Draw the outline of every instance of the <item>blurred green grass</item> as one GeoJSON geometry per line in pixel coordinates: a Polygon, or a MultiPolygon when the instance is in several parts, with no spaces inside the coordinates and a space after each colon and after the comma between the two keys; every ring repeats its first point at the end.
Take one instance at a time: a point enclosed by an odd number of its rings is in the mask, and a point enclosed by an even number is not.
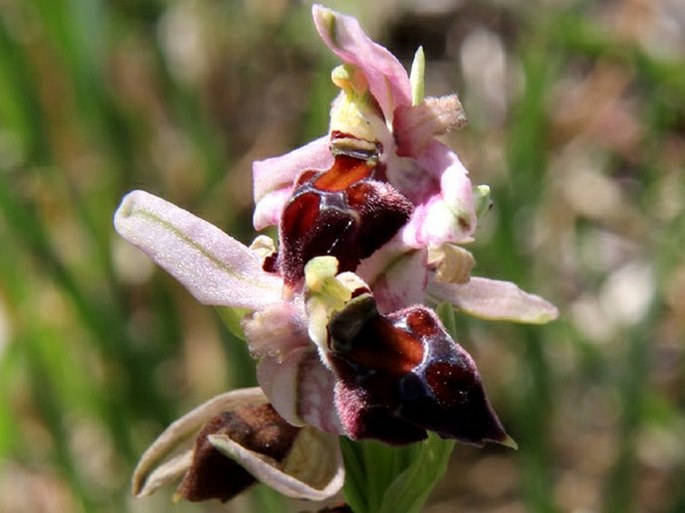
{"type": "MultiPolygon", "coordinates": [[[[290,2],[187,1],[7,0],[0,2],[0,511],[11,513],[29,511],[123,512],[158,511],[168,507],[168,496],[133,502],[128,495],[128,480],[135,461],[155,435],[177,415],[213,394],[254,380],[246,350],[223,327],[212,310],[196,305],[182,288],[127,247],[113,232],[110,219],[122,194],[133,188],[147,189],[206,218],[246,242],[251,239],[250,161],[286,151],[326,131],[328,106],[335,92],[327,77],[335,62],[314,34],[307,6],[290,2]]],[[[646,0],[642,2],[486,3],[337,3],[331,5],[359,16],[364,27],[406,61],[421,42],[427,50],[427,93],[442,94],[458,89],[472,123],[449,138],[470,170],[474,182],[491,184],[495,205],[482,224],[473,247],[479,275],[509,279],[556,302],[563,316],[554,325],[532,328],[457,318],[463,343],[478,361],[496,407],[521,447],[518,452],[460,447],[426,511],[531,512],[684,512],[685,421],[685,12],[672,1],[646,0]]],[[[314,506],[281,501],[259,488],[223,511],[303,511],[314,506]]],[[[182,506],[183,511],[215,511],[219,506],[182,506]]]]}

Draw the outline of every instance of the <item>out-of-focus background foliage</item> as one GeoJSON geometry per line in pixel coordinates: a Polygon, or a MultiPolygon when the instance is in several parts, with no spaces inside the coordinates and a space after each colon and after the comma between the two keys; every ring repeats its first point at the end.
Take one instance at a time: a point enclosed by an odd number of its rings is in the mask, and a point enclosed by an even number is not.
{"type": "MultiPolygon", "coordinates": [[[[259,0],[0,0],[0,512],[167,512],[171,493],[136,502],[128,496],[128,479],[137,457],[157,433],[179,414],[220,391],[252,382],[252,369],[244,348],[229,336],[212,309],[199,306],[180,286],[116,237],[110,219],[122,194],[140,187],[187,208],[247,242],[252,239],[250,161],[284,152],[326,132],[328,104],[336,93],[328,78],[335,61],[314,33],[307,2],[259,0]]],[[[685,511],[685,6],[681,0],[383,1],[328,4],[358,16],[366,30],[408,63],[418,43],[427,51],[427,93],[437,95],[458,90],[471,120],[467,128],[449,137],[477,183],[490,183],[495,204],[476,234],[477,274],[513,280],[557,303],[561,320],[543,328],[458,319],[462,343],[477,360],[494,403],[521,450],[457,447],[447,475],[435,491],[425,512],[673,513],[685,511]]],[[[315,505],[282,503],[259,488],[229,505],[176,505],[175,511],[304,511],[315,505]]]]}

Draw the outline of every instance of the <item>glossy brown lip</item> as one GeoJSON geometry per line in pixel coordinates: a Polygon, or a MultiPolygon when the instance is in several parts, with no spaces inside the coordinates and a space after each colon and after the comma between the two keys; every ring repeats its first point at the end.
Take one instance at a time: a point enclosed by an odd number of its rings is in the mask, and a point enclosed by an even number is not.
{"type": "Polygon", "coordinates": [[[376,154],[371,158],[358,158],[344,153],[336,153],[332,167],[325,172],[304,171],[297,180],[295,190],[283,209],[280,225],[281,245],[278,264],[286,286],[294,290],[303,277],[305,263],[317,256],[331,255],[338,259],[340,272],[356,270],[360,260],[369,256],[392,238],[408,220],[413,210],[411,202],[388,183],[378,179],[381,174],[376,154]]]}
{"type": "Polygon", "coordinates": [[[477,445],[487,442],[511,443],[489,402],[473,359],[447,333],[435,314],[424,306],[414,306],[386,315],[379,314],[371,294],[352,299],[343,310],[334,314],[329,324],[330,361],[340,381],[336,391],[336,401],[345,428],[350,438],[374,438],[390,443],[406,443],[424,438],[427,431],[434,431],[442,436],[477,445]]]}

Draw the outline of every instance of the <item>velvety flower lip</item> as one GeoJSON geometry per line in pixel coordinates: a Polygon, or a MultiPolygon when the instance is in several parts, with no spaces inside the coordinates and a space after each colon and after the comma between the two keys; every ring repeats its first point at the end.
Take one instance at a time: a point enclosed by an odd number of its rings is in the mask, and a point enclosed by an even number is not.
{"type": "Polygon", "coordinates": [[[385,244],[407,223],[413,210],[411,202],[391,185],[376,178],[379,173],[375,148],[370,151],[360,147],[354,139],[336,146],[334,164],[325,172],[305,171],[296,181],[296,188],[283,209],[279,226],[280,247],[278,257],[278,267],[286,285],[293,290],[300,286],[304,273],[305,264],[315,256],[330,255],[336,257],[340,271],[354,271],[362,260],[370,256],[385,244]]]}
{"type": "Polygon", "coordinates": [[[505,431],[486,397],[480,375],[472,358],[447,333],[434,312],[425,307],[417,305],[386,315],[379,314],[374,298],[369,294],[363,294],[349,301],[343,310],[334,313],[329,323],[330,351],[329,358],[339,379],[336,385],[336,403],[346,433],[353,438],[376,438],[389,443],[403,444],[424,439],[428,430],[436,432],[442,436],[477,445],[492,442],[516,446],[505,431]]]}
{"type": "Polygon", "coordinates": [[[492,442],[516,446],[506,433],[487,399],[480,376],[473,360],[447,333],[434,312],[419,304],[386,314],[381,312],[367,284],[353,273],[337,273],[337,263],[333,257],[325,256],[310,260],[306,269],[307,288],[305,292],[310,337],[320,349],[321,357],[335,374],[335,405],[345,434],[352,439],[374,438],[390,444],[404,444],[426,439],[428,429],[442,436],[477,445],[492,442]]]}

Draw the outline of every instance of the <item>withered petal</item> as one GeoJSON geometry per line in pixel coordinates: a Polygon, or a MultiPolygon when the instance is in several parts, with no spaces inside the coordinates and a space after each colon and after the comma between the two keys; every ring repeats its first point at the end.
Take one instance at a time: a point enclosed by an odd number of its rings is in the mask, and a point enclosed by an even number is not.
{"type": "Polygon", "coordinates": [[[341,489],[344,482],[344,468],[336,436],[321,432],[314,428],[307,426],[300,429],[287,456],[279,464],[237,443],[225,435],[210,435],[207,440],[224,455],[236,461],[258,480],[282,494],[294,498],[320,501],[331,497],[341,489]]]}
{"type": "Polygon", "coordinates": [[[133,475],[133,492],[136,497],[149,495],[185,474],[184,479],[175,497],[198,501],[213,498],[226,501],[256,480],[261,481],[287,496],[312,500],[323,500],[338,492],[344,483],[344,469],[337,436],[324,433],[310,426],[300,428],[290,425],[273,410],[260,388],[232,391],[213,398],[169,426],[143,455],[133,475]],[[174,455],[177,448],[199,431],[194,453],[188,450],[179,455],[174,455]]]}
{"type": "Polygon", "coordinates": [[[137,498],[151,495],[159,489],[176,482],[180,480],[191,466],[193,458],[193,451],[189,449],[168,460],[163,464],[151,471],[145,480],[144,486],[137,494],[134,488],[134,494],[137,498]]]}
{"type": "Polygon", "coordinates": [[[354,440],[369,439],[377,439],[391,445],[403,445],[423,440],[428,436],[426,430],[399,419],[392,412],[388,405],[378,404],[362,386],[350,386],[346,380],[342,380],[337,383],[335,393],[335,404],[344,429],[348,437],[354,440]]]}
{"type": "Polygon", "coordinates": [[[268,403],[258,405],[245,405],[228,412],[223,412],[210,419],[197,437],[193,454],[193,461],[177,490],[176,496],[191,501],[202,501],[215,498],[224,502],[234,497],[256,481],[255,477],[236,460],[215,448],[213,440],[218,437],[222,437],[256,455],[262,458],[265,464],[275,466],[279,465],[290,451],[299,430],[282,419],[268,403]]]}
{"type": "Polygon", "coordinates": [[[132,479],[132,492],[135,497],[149,496],[161,487],[174,481],[178,478],[191,466],[191,451],[186,449],[181,457],[176,455],[179,449],[185,444],[192,442],[192,436],[199,431],[206,422],[218,413],[236,408],[239,404],[267,404],[267,399],[259,387],[231,391],[217,396],[197,407],[170,425],[152,444],[144,453],[134,471],[132,479]]]}
{"type": "Polygon", "coordinates": [[[424,102],[417,105],[403,106],[396,110],[393,126],[395,136],[397,143],[397,155],[414,157],[423,153],[431,140],[438,135],[442,135],[453,129],[461,128],[468,122],[462,106],[456,94],[436,98],[426,98],[424,102]]]}

